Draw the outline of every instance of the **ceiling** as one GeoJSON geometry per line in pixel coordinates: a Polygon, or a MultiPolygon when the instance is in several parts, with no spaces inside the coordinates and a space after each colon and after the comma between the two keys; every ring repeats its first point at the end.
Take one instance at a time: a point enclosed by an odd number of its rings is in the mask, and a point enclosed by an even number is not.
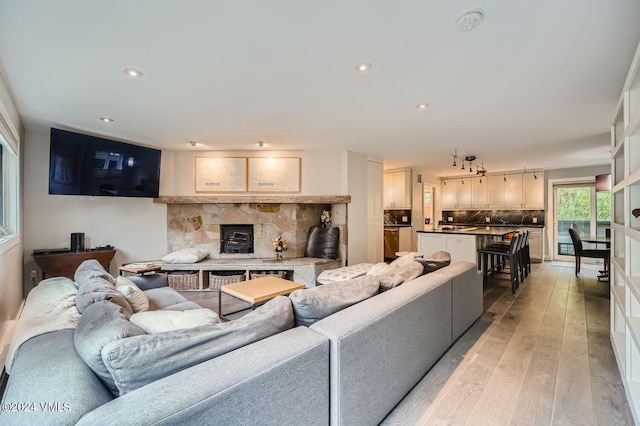
{"type": "Polygon", "coordinates": [[[455,0],[392,1],[372,0],[327,1],[273,0],[180,1],[168,0],[112,0],[105,2],[78,0],[0,0],[0,66],[27,129],[38,130],[57,126],[161,148],[179,150],[255,150],[260,140],[268,150],[346,149],[385,160],[385,168],[420,166],[434,175],[456,174],[449,154],[475,155],[489,173],[507,170],[574,167],[609,163],[609,130],[626,75],[640,37],[640,0],[459,1],[455,0]],[[484,21],[470,32],[458,31],[456,21],[464,12],[478,7],[484,11],[484,21]],[[129,78],[123,71],[127,66],[139,69],[145,74],[140,78],[129,78]],[[363,61],[374,65],[369,72],[359,72],[354,68],[363,61]],[[112,117],[113,123],[103,123],[99,117],[112,117]],[[429,103],[425,110],[416,107],[419,103],[429,103]]]}

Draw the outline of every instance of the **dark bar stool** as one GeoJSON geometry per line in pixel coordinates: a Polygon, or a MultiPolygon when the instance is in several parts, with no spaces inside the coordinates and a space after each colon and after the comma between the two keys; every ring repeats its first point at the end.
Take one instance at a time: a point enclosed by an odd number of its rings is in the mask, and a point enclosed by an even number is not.
{"type": "Polygon", "coordinates": [[[507,259],[509,264],[509,270],[512,293],[519,287],[520,279],[519,269],[520,271],[519,253],[520,245],[524,238],[521,234],[517,234],[512,237],[509,245],[499,243],[489,245],[478,250],[478,254],[482,259],[483,281],[484,285],[490,273],[494,274],[500,270],[505,273],[507,259]],[[488,268],[489,256],[491,256],[491,269],[488,268]]]}

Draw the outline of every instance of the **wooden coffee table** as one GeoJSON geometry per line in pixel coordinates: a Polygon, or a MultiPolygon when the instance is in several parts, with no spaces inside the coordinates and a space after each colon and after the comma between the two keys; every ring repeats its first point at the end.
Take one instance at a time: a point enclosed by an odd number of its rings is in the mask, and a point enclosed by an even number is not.
{"type": "Polygon", "coordinates": [[[228,315],[248,309],[254,309],[257,304],[265,302],[274,298],[280,295],[287,295],[297,289],[304,289],[306,285],[275,277],[264,277],[221,286],[218,296],[218,310],[220,318],[224,318],[221,305],[222,293],[235,297],[251,304],[250,308],[247,308],[225,314],[228,315]]]}

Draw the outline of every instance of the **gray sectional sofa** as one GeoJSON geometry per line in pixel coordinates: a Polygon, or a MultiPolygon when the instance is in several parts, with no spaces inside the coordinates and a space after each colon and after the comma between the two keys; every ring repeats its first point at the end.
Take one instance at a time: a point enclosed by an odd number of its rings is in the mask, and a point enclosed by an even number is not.
{"type": "MultiPolygon", "coordinates": [[[[473,263],[456,262],[439,270],[420,276],[333,313],[306,326],[300,326],[300,293],[276,298],[237,321],[151,335],[132,329],[126,309],[94,289],[84,292],[82,314],[61,329],[42,332],[19,343],[11,356],[9,381],[4,395],[0,424],[105,424],[328,425],[377,425],[427,372],[452,344],[482,313],[482,280],[473,263]],[[103,332],[94,349],[85,338],[101,328],[100,316],[124,325],[105,341],[103,332]],[[105,383],[93,361],[105,364],[115,383],[105,383]],[[99,357],[91,356],[91,350],[97,351],[99,357]],[[146,366],[143,361],[147,357],[152,358],[146,366]]],[[[147,295],[152,309],[179,310],[199,308],[162,283],[139,280],[138,285],[147,295]]],[[[368,277],[360,280],[359,288],[370,287],[378,278],[368,277]]],[[[29,312],[29,298],[22,313],[29,312]]]]}

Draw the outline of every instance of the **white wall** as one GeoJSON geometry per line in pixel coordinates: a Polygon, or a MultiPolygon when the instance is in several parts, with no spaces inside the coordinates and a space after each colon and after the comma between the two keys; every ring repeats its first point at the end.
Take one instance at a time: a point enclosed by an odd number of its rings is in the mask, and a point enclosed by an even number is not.
{"type": "MultiPolygon", "coordinates": [[[[153,203],[153,199],[145,198],[95,197],[48,194],[49,154],[49,129],[34,130],[28,129],[25,136],[24,195],[24,218],[25,226],[24,239],[25,285],[30,287],[29,272],[37,268],[31,254],[34,249],[70,247],[70,232],[85,232],[85,248],[101,245],[110,244],[117,248],[117,254],[111,264],[111,273],[116,273],[118,265],[134,260],[156,259],[166,254],[166,205],[153,203]]],[[[171,169],[173,154],[163,152],[161,191],[165,192],[164,182],[171,188],[172,178],[168,173],[171,169]]]]}
{"type": "MultiPolygon", "coordinates": [[[[175,153],[175,178],[174,183],[175,187],[173,195],[185,196],[194,195],[204,195],[195,191],[195,157],[267,157],[271,156],[284,157],[301,157],[301,179],[300,192],[295,195],[348,195],[342,188],[342,181],[344,180],[342,164],[345,160],[343,158],[343,152],[336,151],[200,151],[181,151],[175,153]]],[[[221,193],[227,195],[230,193],[221,193]]]]}
{"type": "MultiPolygon", "coordinates": [[[[25,149],[25,181],[24,189],[25,211],[24,257],[25,265],[24,278],[25,286],[30,287],[29,273],[33,268],[39,271],[31,257],[32,249],[68,247],[71,232],[85,232],[87,248],[109,243],[117,248],[117,254],[111,266],[111,272],[116,274],[116,266],[130,261],[157,259],[167,253],[167,226],[166,205],[153,203],[151,199],[135,198],[66,196],[48,194],[49,146],[49,129],[27,130],[25,149]]],[[[275,153],[280,156],[290,156],[301,157],[301,195],[347,195],[343,186],[346,158],[344,152],[328,151],[290,151],[275,153]]],[[[160,191],[160,195],[195,195],[194,182],[195,156],[267,156],[274,153],[253,151],[208,152],[198,151],[183,151],[179,152],[163,151],[162,156],[163,160],[160,191]]],[[[366,239],[366,232],[350,234],[350,243],[358,245],[361,239],[366,239]]],[[[348,206],[349,211],[361,209],[357,202],[348,206]]],[[[356,161],[349,161],[349,167],[359,167],[356,161]]],[[[366,159],[360,159],[363,163],[366,171],[366,159]]]]}

